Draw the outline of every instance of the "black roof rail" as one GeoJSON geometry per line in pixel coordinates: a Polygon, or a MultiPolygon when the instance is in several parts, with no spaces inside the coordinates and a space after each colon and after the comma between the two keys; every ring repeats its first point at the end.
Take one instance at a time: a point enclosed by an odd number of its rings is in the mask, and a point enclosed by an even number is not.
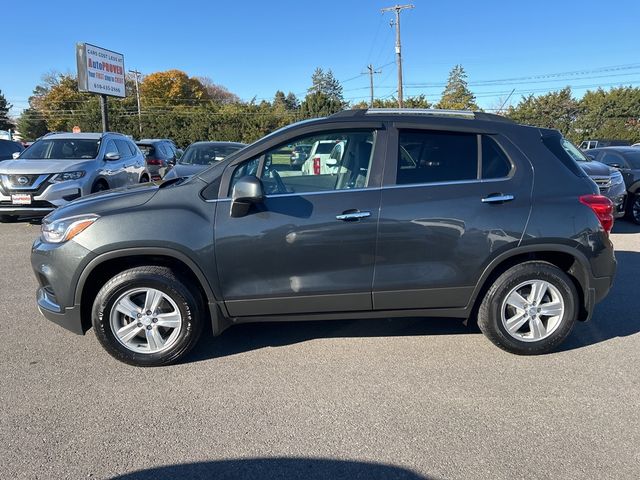
{"type": "Polygon", "coordinates": [[[343,110],[333,114],[328,117],[329,118],[352,117],[363,116],[367,113],[367,109],[346,109],[348,110],[343,110]]]}

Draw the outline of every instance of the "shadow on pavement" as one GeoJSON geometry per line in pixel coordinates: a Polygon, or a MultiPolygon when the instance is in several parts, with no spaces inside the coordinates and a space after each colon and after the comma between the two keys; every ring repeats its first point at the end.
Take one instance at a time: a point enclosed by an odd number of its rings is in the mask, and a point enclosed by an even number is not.
{"type": "Polygon", "coordinates": [[[640,253],[625,251],[616,251],[616,258],[618,263],[616,277],[612,288],[609,294],[596,308],[593,318],[589,322],[577,324],[569,338],[561,345],[560,350],[565,351],[600,343],[610,339],[634,335],[640,332],[640,298],[639,291],[640,253]]]}
{"type": "Polygon", "coordinates": [[[317,480],[315,479],[350,480],[356,479],[377,480],[429,480],[425,477],[404,468],[374,463],[325,459],[295,458],[259,458],[257,459],[238,459],[171,465],[128,473],[111,478],[114,480],[167,480],[184,479],[195,480],[214,479],[219,480],[284,479],[317,480]]]}
{"type": "Polygon", "coordinates": [[[612,232],[614,234],[629,234],[640,233],[640,226],[632,221],[627,219],[616,219],[614,225],[612,232]]]}

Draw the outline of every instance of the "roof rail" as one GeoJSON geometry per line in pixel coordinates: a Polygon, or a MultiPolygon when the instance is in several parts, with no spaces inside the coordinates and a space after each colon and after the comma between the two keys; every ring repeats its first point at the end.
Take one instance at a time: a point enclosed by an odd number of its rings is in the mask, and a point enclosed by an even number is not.
{"type": "Polygon", "coordinates": [[[440,116],[445,116],[469,118],[475,118],[475,113],[471,111],[459,110],[430,109],[396,108],[371,108],[365,111],[367,115],[376,114],[384,115],[393,114],[419,115],[440,116]]]}

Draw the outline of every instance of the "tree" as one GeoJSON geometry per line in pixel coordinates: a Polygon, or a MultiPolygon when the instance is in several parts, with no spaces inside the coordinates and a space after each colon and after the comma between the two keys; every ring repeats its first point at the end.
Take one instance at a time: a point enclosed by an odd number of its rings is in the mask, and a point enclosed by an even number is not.
{"type": "Polygon", "coordinates": [[[202,85],[205,89],[210,100],[222,104],[236,103],[240,102],[240,98],[235,94],[229,91],[225,86],[214,83],[209,77],[195,77],[202,85]]]}
{"type": "Polygon", "coordinates": [[[334,76],[330,69],[326,72],[318,66],[312,75],[312,85],[308,90],[308,94],[312,94],[321,93],[335,103],[339,103],[343,108],[347,105],[343,97],[343,89],[339,81],[334,76]]]}
{"type": "Polygon", "coordinates": [[[196,104],[201,100],[209,99],[209,95],[206,88],[198,79],[189,77],[185,72],[173,69],[166,71],[153,73],[144,77],[140,85],[141,98],[144,104],[151,105],[176,105],[180,104],[191,105],[196,104]]]}
{"type": "Polygon", "coordinates": [[[311,118],[321,116],[327,116],[340,111],[343,109],[343,103],[330,97],[322,92],[318,91],[316,92],[307,94],[304,100],[301,104],[300,111],[302,118],[311,118]]]}
{"type": "Polygon", "coordinates": [[[640,141],[640,89],[632,87],[618,87],[605,91],[601,88],[594,91],[587,91],[579,103],[579,115],[575,123],[575,140],[578,141],[589,138],[600,138],[626,140],[632,142],[640,141]]]}
{"type": "Polygon", "coordinates": [[[292,110],[296,110],[300,108],[300,103],[298,99],[294,93],[290,92],[289,92],[286,97],[285,102],[286,109],[291,111],[292,110]]]}
{"type": "Polygon", "coordinates": [[[578,102],[573,98],[571,88],[566,87],[561,90],[551,92],[537,96],[531,95],[522,98],[519,104],[514,107],[509,107],[506,113],[508,117],[519,123],[527,124],[547,128],[552,128],[560,130],[563,135],[573,138],[574,121],[575,122],[580,110],[578,102]]]}
{"type": "MultiPolygon", "coordinates": [[[[418,108],[427,109],[432,108],[432,104],[429,102],[424,94],[418,94],[420,95],[408,97],[404,99],[404,106],[407,108],[418,108]]],[[[397,108],[398,102],[396,98],[393,95],[392,97],[383,99],[375,98],[373,104],[373,108],[397,108]]],[[[369,102],[365,101],[362,101],[353,105],[352,108],[357,109],[369,109],[369,102]]]]}
{"type": "Polygon", "coordinates": [[[273,103],[274,107],[279,107],[283,109],[286,109],[286,97],[283,91],[279,90],[275,92],[273,103]]]}
{"type": "Polygon", "coordinates": [[[466,110],[479,110],[478,106],[475,102],[475,97],[468,87],[467,75],[464,69],[461,65],[456,65],[450,72],[447,84],[444,90],[440,101],[435,107],[439,109],[466,110]]]}
{"type": "Polygon", "coordinates": [[[8,102],[0,89],[0,130],[7,130],[15,128],[13,123],[9,117],[7,112],[13,107],[8,102]]]}
{"type": "Polygon", "coordinates": [[[24,140],[33,141],[47,133],[48,131],[47,125],[44,117],[41,112],[31,107],[29,107],[23,111],[17,121],[17,129],[24,140]]]}

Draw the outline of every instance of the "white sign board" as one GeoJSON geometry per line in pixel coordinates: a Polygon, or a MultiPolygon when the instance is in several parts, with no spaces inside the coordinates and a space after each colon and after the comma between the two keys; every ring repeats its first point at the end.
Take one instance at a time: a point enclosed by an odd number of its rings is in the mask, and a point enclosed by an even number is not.
{"type": "Polygon", "coordinates": [[[79,91],[87,92],[120,97],[125,97],[125,78],[124,55],[86,43],[79,43],[76,47],[76,51],[78,75],[78,87],[79,91]]]}

